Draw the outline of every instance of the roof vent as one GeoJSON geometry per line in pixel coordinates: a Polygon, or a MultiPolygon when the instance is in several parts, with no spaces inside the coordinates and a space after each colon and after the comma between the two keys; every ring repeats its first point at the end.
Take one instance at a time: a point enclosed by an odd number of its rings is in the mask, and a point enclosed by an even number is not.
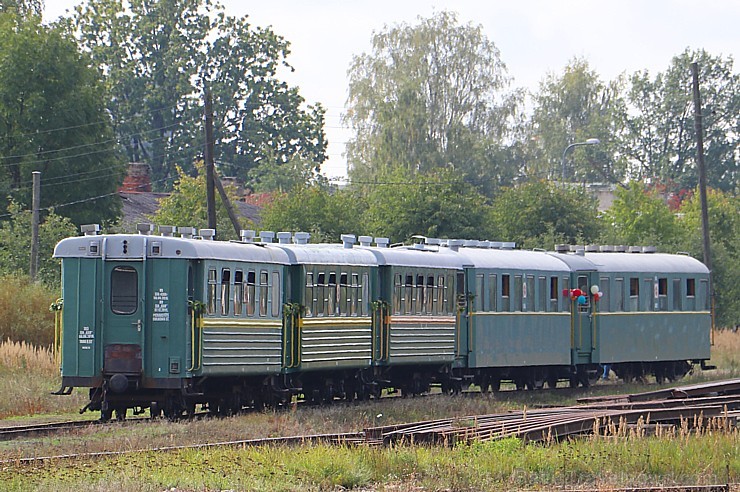
{"type": "Polygon", "coordinates": [[[306,232],[296,232],[293,238],[294,243],[296,244],[300,244],[304,245],[309,243],[308,242],[310,238],[310,233],[306,232]]]}
{"type": "Polygon", "coordinates": [[[367,247],[371,246],[372,240],[372,236],[362,235],[358,237],[358,239],[361,246],[366,247],[367,247]]]}
{"type": "Polygon", "coordinates": [[[468,247],[477,247],[479,243],[479,241],[475,240],[464,240],[463,242],[463,246],[468,247]]]}
{"type": "Polygon", "coordinates": [[[426,238],[425,242],[427,245],[434,246],[440,246],[441,240],[438,238],[426,238]]]}
{"type": "Polygon", "coordinates": [[[490,241],[484,240],[483,241],[479,241],[478,247],[481,248],[487,249],[490,248],[491,244],[490,241]]]}
{"type": "Polygon", "coordinates": [[[272,243],[275,237],[275,233],[271,231],[261,231],[259,235],[261,243],[272,243]]]}
{"type": "Polygon", "coordinates": [[[507,250],[511,250],[515,249],[516,245],[516,243],[514,242],[503,242],[501,248],[507,250]]]}
{"type": "Polygon", "coordinates": [[[583,246],[575,246],[574,253],[579,256],[585,256],[585,247],[583,246]]]}
{"type": "Polygon", "coordinates": [[[98,224],[89,224],[85,225],[81,225],[80,228],[81,232],[86,236],[94,236],[98,234],[100,230],[100,225],[98,224]]]}
{"type": "Polygon", "coordinates": [[[177,232],[177,228],[174,226],[159,225],[158,228],[160,234],[165,237],[171,237],[177,232]]]}
{"type": "Polygon", "coordinates": [[[277,233],[278,243],[281,244],[290,244],[291,242],[292,237],[292,233],[290,232],[279,232],[277,233]]]}
{"type": "Polygon", "coordinates": [[[152,231],[153,233],[154,228],[153,224],[145,223],[138,223],[136,226],[138,232],[142,235],[150,235],[152,231]]]}
{"type": "Polygon", "coordinates": [[[194,235],[198,234],[195,228],[191,227],[179,227],[178,229],[181,237],[187,239],[192,239],[194,235]]]}
{"type": "Polygon", "coordinates": [[[642,249],[642,253],[651,254],[653,254],[657,252],[657,250],[656,246],[650,245],[652,246],[643,246],[642,249]]]}
{"type": "Polygon", "coordinates": [[[201,229],[200,232],[201,237],[205,240],[213,241],[215,237],[216,233],[216,229],[201,229]]]}
{"type": "Polygon", "coordinates": [[[240,235],[242,242],[247,243],[253,243],[255,238],[256,234],[255,230],[240,230],[240,235]]]}
{"type": "Polygon", "coordinates": [[[340,237],[341,240],[345,249],[351,249],[355,243],[356,241],[356,236],[351,234],[342,234],[340,237]]]}
{"type": "Polygon", "coordinates": [[[448,244],[448,240],[446,239],[440,239],[440,247],[448,248],[446,247],[450,246],[448,244]]]}
{"type": "Polygon", "coordinates": [[[628,250],[630,254],[631,253],[641,253],[642,251],[642,247],[640,246],[629,246],[628,250]]]}
{"type": "Polygon", "coordinates": [[[603,245],[600,247],[600,251],[606,253],[611,253],[615,251],[615,247],[612,245],[603,245]]]}
{"type": "Polygon", "coordinates": [[[458,251],[463,242],[464,241],[456,239],[452,239],[448,241],[449,248],[453,251],[458,251]]]}
{"type": "Polygon", "coordinates": [[[627,247],[624,245],[618,245],[614,247],[614,251],[619,253],[623,253],[627,251],[627,247]]]}
{"type": "Polygon", "coordinates": [[[502,249],[503,245],[503,243],[499,241],[492,241],[491,244],[491,248],[494,249],[502,249]]]}
{"type": "Polygon", "coordinates": [[[375,240],[376,246],[379,248],[387,248],[389,244],[389,240],[388,238],[376,237],[375,240]]]}
{"type": "Polygon", "coordinates": [[[585,251],[593,253],[594,252],[599,252],[600,249],[598,245],[591,244],[585,246],[585,251]]]}
{"type": "Polygon", "coordinates": [[[566,244],[556,244],[554,248],[556,253],[566,253],[570,251],[570,246],[566,244]]]}

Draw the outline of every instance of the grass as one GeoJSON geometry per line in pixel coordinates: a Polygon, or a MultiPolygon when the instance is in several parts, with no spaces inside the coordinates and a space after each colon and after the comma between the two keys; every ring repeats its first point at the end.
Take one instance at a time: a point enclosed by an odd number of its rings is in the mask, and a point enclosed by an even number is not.
{"type": "Polygon", "coordinates": [[[53,344],[54,332],[54,314],[48,309],[58,296],[58,293],[41,284],[31,282],[28,278],[17,276],[0,276],[0,311],[3,315],[0,319],[0,340],[10,339],[16,341],[24,341],[36,346],[49,347],[53,344]]]}
{"type": "MultiPolygon", "coordinates": [[[[301,490],[488,490],[631,487],[651,485],[682,485],[736,482],[740,480],[740,441],[737,428],[730,433],[713,428],[697,435],[680,428],[672,432],[659,430],[658,435],[649,438],[623,429],[585,439],[547,445],[525,445],[514,439],[441,448],[399,446],[391,448],[352,448],[317,446],[294,448],[252,448],[234,447],[161,453],[148,451],[103,459],[54,460],[29,466],[13,463],[0,464],[0,482],[6,490],[75,490],[122,491],[301,490]]],[[[160,420],[137,425],[133,423],[93,428],[66,435],[0,443],[0,460],[102,451],[130,451],[174,445],[332,432],[354,432],[367,427],[438,418],[502,412],[525,407],[574,404],[577,397],[652,390],[655,385],[598,384],[584,393],[565,389],[552,392],[506,392],[495,395],[391,399],[376,402],[293,409],[277,412],[253,413],[226,419],[209,419],[175,423],[160,420]]],[[[0,415],[70,413],[85,404],[85,395],[51,396],[47,393],[59,385],[58,370],[52,352],[23,343],[0,343],[0,389],[6,397],[0,400],[0,415]]],[[[716,334],[712,360],[719,370],[691,375],[684,383],[739,376],[740,334],[725,330],[716,334]]]]}

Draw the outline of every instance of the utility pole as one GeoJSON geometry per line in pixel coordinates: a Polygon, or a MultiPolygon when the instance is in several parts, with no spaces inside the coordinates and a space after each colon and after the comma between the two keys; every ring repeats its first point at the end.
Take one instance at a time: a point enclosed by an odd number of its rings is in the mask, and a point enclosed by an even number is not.
{"type": "Polygon", "coordinates": [[[214,171],[214,180],[216,187],[225,206],[228,214],[233,226],[236,233],[237,238],[240,237],[241,226],[236,215],[232,205],[224,189],[220,179],[214,171]]]}
{"type": "Polygon", "coordinates": [[[699,178],[699,184],[701,208],[703,247],[703,256],[705,265],[711,272],[712,266],[710,248],[710,243],[708,213],[706,174],[706,169],[704,159],[703,136],[703,129],[698,70],[698,63],[692,62],[691,67],[693,82],[693,95],[695,110],[695,128],[697,143],[697,163],[699,178]]]}
{"type": "Polygon", "coordinates": [[[216,230],[216,215],[214,175],[215,176],[214,168],[213,141],[213,120],[211,94],[209,90],[205,90],[205,107],[204,111],[205,123],[205,144],[204,157],[206,169],[207,208],[208,228],[216,230]]]}
{"type": "Polygon", "coordinates": [[[32,281],[35,281],[38,272],[39,248],[39,220],[40,198],[40,188],[41,172],[37,171],[32,171],[32,231],[29,274],[32,281]]]}

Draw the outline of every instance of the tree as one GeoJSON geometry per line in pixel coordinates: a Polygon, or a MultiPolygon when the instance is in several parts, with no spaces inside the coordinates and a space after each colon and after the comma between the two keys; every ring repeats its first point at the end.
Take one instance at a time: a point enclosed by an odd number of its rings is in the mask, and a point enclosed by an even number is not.
{"type": "Polygon", "coordinates": [[[539,92],[534,95],[534,112],[525,133],[528,140],[536,143],[528,149],[530,155],[528,174],[540,178],[561,179],[563,154],[568,145],[592,138],[600,138],[600,145],[576,147],[566,155],[565,181],[606,182],[619,182],[624,175],[626,163],[615,155],[625,113],[625,106],[621,94],[621,83],[619,79],[608,84],[601,81],[585,60],[573,59],[566,67],[562,75],[548,74],[540,84],[539,92]]]}
{"type": "MultiPolygon", "coordinates": [[[[173,190],[170,195],[160,200],[160,205],[158,210],[151,218],[154,223],[165,225],[186,226],[195,227],[199,229],[208,227],[207,206],[204,199],[206,192],[206,179],[203,162],[196,162],[196,169],[199,174],[195,177],[191,177],[178,166],[176,170],[180,177],[175,181],[173,190]]],[[[224,240],[229,239],[238,239],[225,207],[217,197],[216,205],[217,225],[217,237],[224,240]]],[[[233,189],[225,187],[226,194],[233,203],[237,198],[233,189]]],[[[245,229],[254,228],[254,224],[246,219],[242,219],[241,227],[245,229]]]]}
{"type": "Polygon", "coordinates": [[[596,201],[584,190],[579,187],[564,189],[546,181],[538,180],[507,189],[495,198],[492,204],[489,219],[491,229],[496,238],[506,241],[514,241],[526,248],[535,247],[553,248],[553,241],[571,244],[578,242],[590,242],[596,238],[600,231],[596,201]]]}
{"type": "Polygon", "coordinates": [[[297,186],[288,193],[282,194],[261,212],[261,227],[266,230],[302,232],[310,232],[312,242],[339,242],[341,235],[350,233],[363,234],[362,226],[359,222],[367,203],[351,191],[343,191],[315,185],[313,186],[297,186]]]}
{"type": "Polygon", "coordinates": [[[32,16],[36,16],[40,18],[42,15],[44,7],[44,0],[0,0],[0,13],[13,13],[25,18],[32,16]]]}
{"type": "Polygon", "coordinates": [[[92,68],[90,59],[79,51],[74,39],[63,34],[61,29],[42,26],[38,17],[21,18],[13,14],[0,13],[0,197],[11,196],[20,203],[28,205],[31,201],[31,172],[39,170],[42,174],[41,207],[53,207],[76,223],[113,221],[120,212],[120,200],[115,191],[123,179],[124,165],[117,152],[118,147],[105,107],[104,93],[100,74],[92,68]]]}
{"type": "Polygon", "coordinates": [[[193,172],[193,162],[203,149],[202,103],[204,90],[209,90],[213,96],[215,158],[224,173],[245,178],[249,170],[263,163],[277,168],[298,157],[313,169],[326,159],[326,142],[323,130],[324,110],[320,105],[303,108],[304,100],[296,89],[279,80],[276,75],[289,53],[289,43],[268,28],[252,27],[245,18],[226,17],[220,3],[207,0],[91,0],[77,8],[73,22],[82,44],[108,75],[110,95],[109,107],[119,136],[131,161],[144,161],[150,163],[154,187],[168,190],[175,175],[176,163],[187,172],[193,172]]]}
{"type": "Polygon", "coordinates": [[[364,215],[370,235],[389,237],[392,242],[405,242],[413,235],[442,238],[485,239],[486,198],[477,191],[475,187],[467,183],[460,175],[449,169],[440,169],[423,174],[413,174],[402,167],[378,176],[375,184],[363,186],[359,194],[367,197],[368,209],[364,215]]]}
{"type": "MultiPolygon", "coordinates": [[[[16,275],[20,272],[28,272],[30,263],[31,237],[29,232],[31,228],[31,211],[22,209],[18,203],[12,202],[9,207],[10,219],[0,223],[0,275],[16,275]]],[[[76,234],[77,229],[70,219],[60,216],[52,210],[45,217],[39,228],[39,267],[37,275],[37,279],[50,286],[58,287],[60,282],[60,262],[52,257],[54,247],[60,240],[76,234]]]]}
{"type": "Polygon", "coordinates": [[[358,182],[372,181],[373,176],[402,167],[411,175],[443,168],[454,169],[486,193],[504,177],[513,175],[503,157],[501,142],[506,140],[520,93],[503,94],[508,81],[497,47],[483,35],[482,26],[460,25],[454,12],[441,12],[428,19],[420,18],[417,25],[398,24],[373,35],[373,51],[354,57],[349,72],[349,93],[345,120],[356,132],[346,148],[351,179],[358,182]]]}
{"type": "Polygon", "coordinates": [[[621,188],[616,190],[616,197],[612,205],[604,214],[605,228],[605,233],[602,239],[605,243],[633,245],[657,245],[669,250],[673,248],[679,236],[679,231],[674,214],[667,205],[665,199],[653,189],[648,188],[638,182],[631,182],[628,188],[621,188]]]}
{"type": "Polygon", "coordinates": [[[621,151],[633,162],[631,175],[638,179],[649,179],[672,185],[675,191],[695,188],[698,183],[696,160],[696,139],[692,82],[690,67],[691,61],[698,61],[704,132],[704,144],[708,183],[712,187],[737,194],[740,178],[737,159],[738,133],[740,126],[740,76],[732,72],[733,58],[714,57],[703,50],[691,51],[687,49],[681,55],[674,57],[668,69],[652,78],[647,71],[635,73],[630,79],[631,85],[628,95],[629,104],[635,109],[627,120],[627,134],[621,151]]]}

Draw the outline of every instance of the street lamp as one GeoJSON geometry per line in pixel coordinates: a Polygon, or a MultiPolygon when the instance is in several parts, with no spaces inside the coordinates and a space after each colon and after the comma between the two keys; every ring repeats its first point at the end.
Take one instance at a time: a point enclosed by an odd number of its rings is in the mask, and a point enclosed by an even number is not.
{"type": "Polygon", "coordinates": [[[562,177],[563,184],[565,183],[566,173],[566,168],[565,163],[566,153],[572,148],[577,146],[592,145],[600,144],[600,140],[597,138],[590,138],[583,142],[573,143],[567,146],[564,151],[561,159],[562,177]]]}

